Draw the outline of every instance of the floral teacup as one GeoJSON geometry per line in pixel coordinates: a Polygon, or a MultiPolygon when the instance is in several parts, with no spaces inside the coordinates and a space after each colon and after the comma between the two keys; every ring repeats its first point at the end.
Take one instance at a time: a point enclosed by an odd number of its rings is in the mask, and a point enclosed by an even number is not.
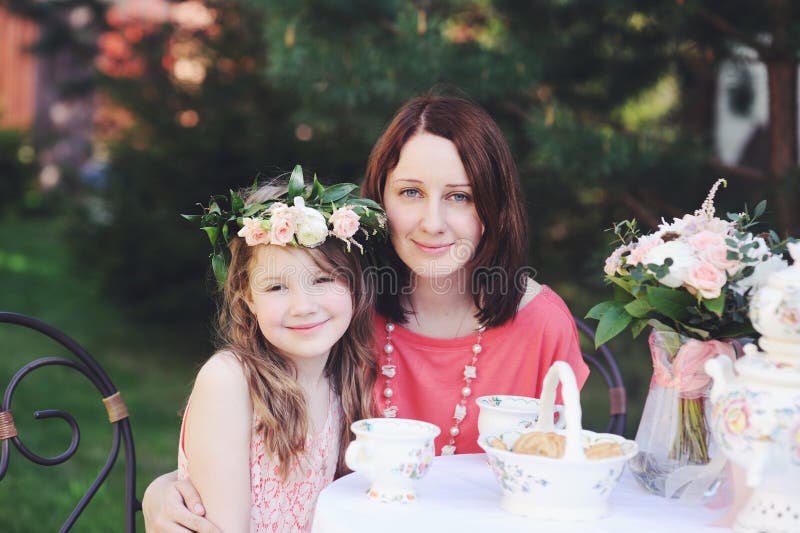
{"type": "Polygon", "coordinates": [[[350,443],[346,452],[345,461],[348,467],[365,475],[371,484],[367,492],[368,498],[382,502],[409,502],[417,500],[413,482],[425,476],[434,456],[434,439],[441,432],[438,427],[430,423],[409,419],[387,418],[377,418],[356,421],[350,427],[357,439],[350,443]]]}
{"type": "MultiPolygon", "coordinates": [[[[524,426],[531,427],[537,421],[540,410],[540,400],[532,397],[505,395],[490,395],[477,398],[476,403],[480,409],[478,424],[479,435],[496,435],[512,429],[524,429],[524,426]]],[[[555,405],[553,417],[556,429],[563,429],[565,425],[563,414],[563,406],[555,405]]]]}

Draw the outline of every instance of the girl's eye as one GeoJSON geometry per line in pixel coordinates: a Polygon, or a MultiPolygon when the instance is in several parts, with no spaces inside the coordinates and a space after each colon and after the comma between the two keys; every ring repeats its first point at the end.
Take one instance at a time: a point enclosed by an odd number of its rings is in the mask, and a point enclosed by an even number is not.
{"type": "Polygon", "coordinates": [[[451,197],[454,201],[459,202],[466,202],[470,201],[471,197],[464,193],[457,192],[452,194],[451,197]]]}
{"type": "Polygon", "coordinates": [[[264,288],[264,292],[278,292],[282,291],[285,287],[284,286],[279,284],[274,284],[276,285],[270,285],[264,288]]]}
{"type": "Polygon", "coordinates": [[[421,195],[419,190],[415,189],[405,189],[401,191],[400,190],[400,195],[404,197],[411,198],[416,198],[420,196],[421,195]]]}
{"type": "Polygon", "coordinates": [[[333,277],[329,276],[323,276],[316,278],[315,282],[316,284],[331,283],[335,281],[333,277]]]}

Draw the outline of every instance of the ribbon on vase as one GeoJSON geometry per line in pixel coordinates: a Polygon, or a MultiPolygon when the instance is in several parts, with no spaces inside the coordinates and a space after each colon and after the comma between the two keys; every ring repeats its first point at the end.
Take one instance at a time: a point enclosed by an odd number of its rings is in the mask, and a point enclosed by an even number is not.
{"type": "Polygon", "coordinates": [[[719,355],[727,356],[734,361],[736,357],[736,349],[731,343],[716,340],[704,341],[689,339],[681,344],[674,358],[665,348],[656,342],[656,333],[652,332],[649,338],[649,342],[654,372],[653,379],[656,384],[665,388],[677,389],[680,397],[686,399],[696,399],[702,397],[712,378],[704,371],[704,365],[706,361],[719,355]]]}

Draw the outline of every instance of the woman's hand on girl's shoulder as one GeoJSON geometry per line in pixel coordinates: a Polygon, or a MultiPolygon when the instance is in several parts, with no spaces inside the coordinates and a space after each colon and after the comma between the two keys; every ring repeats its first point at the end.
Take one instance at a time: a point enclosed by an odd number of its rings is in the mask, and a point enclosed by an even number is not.
{"type": "Polygon", "coordinates": [[[518,307],[518,311],[523,308],[536,298],[542,290],[543,286],[536,281],[531,278],[527,278],[526,290],[525,291],[518,307]]]}

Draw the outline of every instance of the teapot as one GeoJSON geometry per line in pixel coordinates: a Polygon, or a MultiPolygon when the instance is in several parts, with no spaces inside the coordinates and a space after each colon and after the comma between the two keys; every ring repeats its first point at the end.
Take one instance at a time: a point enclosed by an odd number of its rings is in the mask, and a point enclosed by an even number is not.
{"type": "Polygon", "coordinates": [[[733,528],[737,533],[771,533],[800,531],[800,243],[790,243],[789,247],[793,265],[771,275],[765,286],[757,290],[751,299],[749,315],[755,329],[763,335],[756,344],[745,345],[743,357],[734,362],[723,356],[707,361],[704,369],[715,380],[709,395],[712,406],[710,417],[711,432],[725,455],[745,471],[747,485],[755,490],[736,516],[733,528]]]}

